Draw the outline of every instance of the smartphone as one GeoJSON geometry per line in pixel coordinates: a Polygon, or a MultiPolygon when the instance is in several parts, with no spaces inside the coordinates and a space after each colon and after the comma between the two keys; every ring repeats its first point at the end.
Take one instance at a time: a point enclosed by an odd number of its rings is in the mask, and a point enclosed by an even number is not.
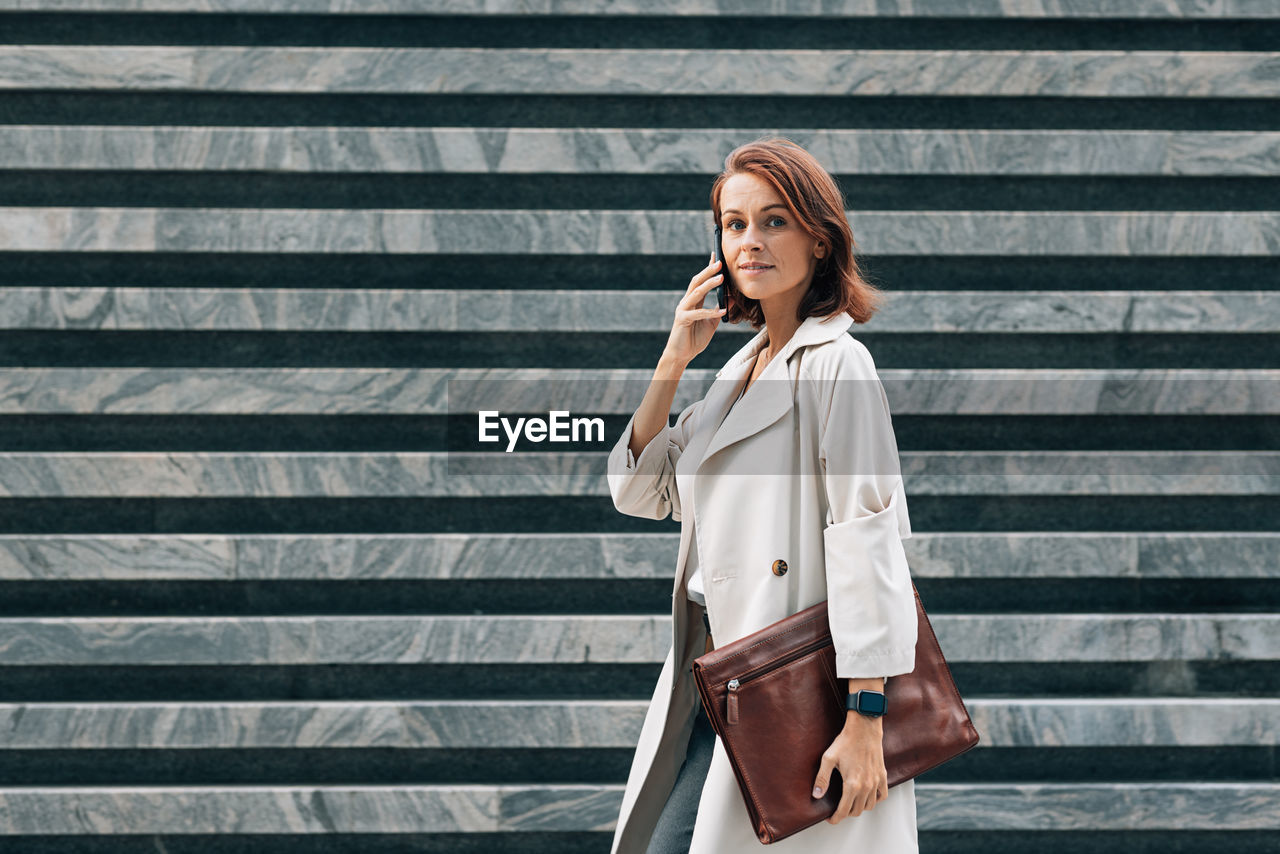
{"type": "Polygon", "coordinates": [[[719,309],[728,309],[728,298],[727,289],[729,278],[721,243],[722,235],[722,227],[717,224],[714,234],[714,249],[715,257],[720,263],[718,271],[722,276],[721,284],[714,289],[717,296],[717,304],[719,309]]]}

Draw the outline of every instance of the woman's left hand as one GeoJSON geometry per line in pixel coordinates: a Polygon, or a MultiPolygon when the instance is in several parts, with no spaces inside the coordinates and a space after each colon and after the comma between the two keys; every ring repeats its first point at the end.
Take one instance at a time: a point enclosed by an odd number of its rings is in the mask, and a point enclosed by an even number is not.
{"type": "Polygon", "coordinates": [[[852,712],[847,717],[844,728],[822,755],[819,771],[815,779],[813,797],[820,797],[828,790],[832,769],[838,770],[842,781],[841,799],[834,813],[826,821],[832,825],[850,815],[857,816],[887,797],[888,784],[882,746],[883,730],[882,719],[852,712]]]}

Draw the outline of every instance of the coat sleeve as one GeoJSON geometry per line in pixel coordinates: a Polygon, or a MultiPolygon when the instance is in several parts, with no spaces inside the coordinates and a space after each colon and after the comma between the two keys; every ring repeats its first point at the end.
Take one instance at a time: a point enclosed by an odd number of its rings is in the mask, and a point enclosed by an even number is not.
{"type": "Polygon", "coordinates": [[[836,655],[836,673],[839,678],[888,677],[914,671],[918,621],[910,572],[901,540],[912,536],[888,402],[869,352],[855,339],[848,337],[838,345],[836,361],[824,383],[819,421],[819,461],[829,505],[823,536],[829,619],[836,655]]]}
{"type": "Polygon", "coordinates": [[[673,427],[665,424],[643,449],[637,460],[630,450],[635,418],[634,413],[608,457],[607,478],[615,507],[624,514],[654,519],[663,519],[670,513],[674,521],[681,521],[680,500],[675,478],[675,466],[693,431],[697,414],[703,401],[699,400],[682,411],[673,427]]]}

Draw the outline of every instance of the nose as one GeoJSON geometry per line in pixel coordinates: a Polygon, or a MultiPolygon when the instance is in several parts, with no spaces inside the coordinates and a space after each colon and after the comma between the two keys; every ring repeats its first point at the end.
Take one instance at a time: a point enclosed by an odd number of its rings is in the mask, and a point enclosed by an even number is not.
{"type": "Polygon", "coordinates": [[[758,228],[753,225],[749,225],[741,234],[740,251],[748,253],[762,249],[762,242],[758,228]]]}

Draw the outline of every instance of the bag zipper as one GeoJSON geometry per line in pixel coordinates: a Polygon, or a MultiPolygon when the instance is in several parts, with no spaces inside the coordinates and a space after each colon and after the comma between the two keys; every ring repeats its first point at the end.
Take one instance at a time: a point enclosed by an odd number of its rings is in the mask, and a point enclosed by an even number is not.
{"type": "Polygon", "coordinates": [[[783,658],[756,667],[737,677],[730,679],[727,684],[726,709],[726,724],[736,724],[738,720],[738,690],[742,684],[818,649],[831,644],[831,638],[822,638],[811,642],[793,651],[783,658]]]}

